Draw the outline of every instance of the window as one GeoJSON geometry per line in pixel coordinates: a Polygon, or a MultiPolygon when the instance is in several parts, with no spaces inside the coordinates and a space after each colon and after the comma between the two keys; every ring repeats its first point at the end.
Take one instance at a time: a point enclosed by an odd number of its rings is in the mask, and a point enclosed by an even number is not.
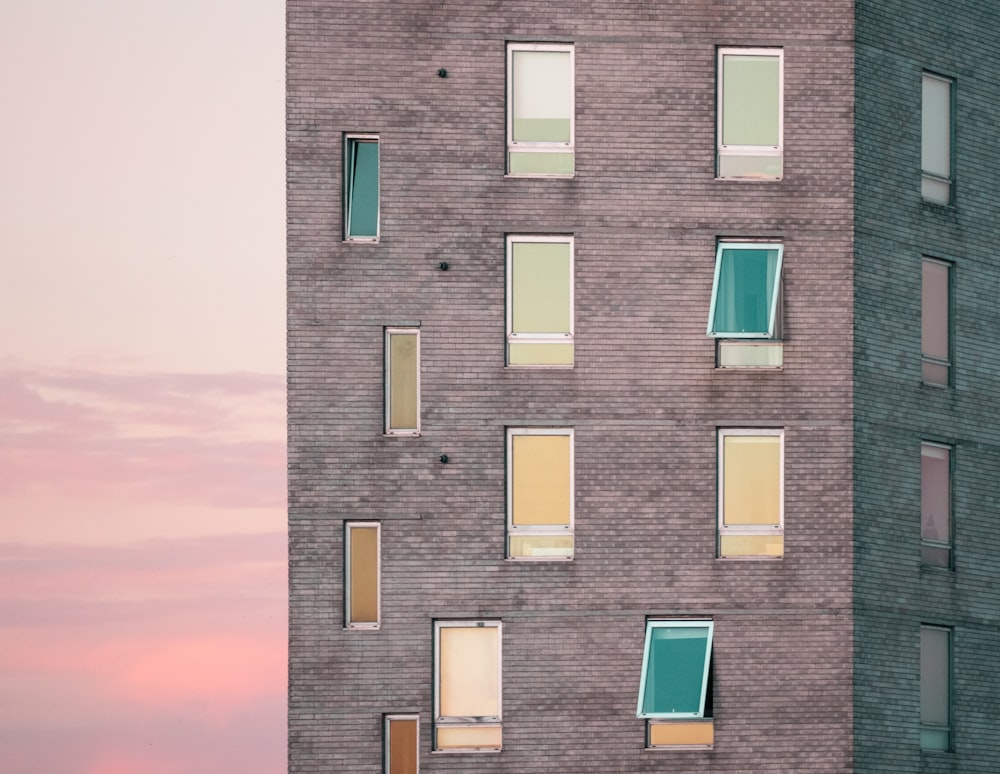
{"type": "Polygon", "coordinates": [[[386,715],[384,719],[384,774],[419,774],[419,715],[386,715]]]}
{"type": "Polygon", "coordinates": [[[573,238],[566,236],[507,236],[507,364],[513,366],[572,366],[574,362],[573,319],[573,238]]]}
{"type": "Polygon", "coordinates": [[[507,173],[512,175],[573,176],[574,169],[574,47],[570,45],[511,43],[507,47],[507,127],[508,147],[507,173]]]}
{"type": "Polygon", "coordinates": [[[781,49],[723,48],[718,51],[718,150],[717,173],[719,178],[781,179],[783,172],[783,53],[781,49]]]}
{"type": "Polygon", "coordinates": [[[952,131],[953,109],[952,80],[925,72],[922,77],[922,119],[921,128],[922,196],[925,201],[947,205],[952,201],[952,131]]]}
{"type": "Polygon", "coordinates": [[[509,428],[507,432],[507,456],[508,464],[507,487],[507,557],[514,559],[572,559],[574,551],[574,496],[573,429],[509,428]]]}
{"type": "Polygon", "coordinates": [[[921,555],[924,564],[946,567],[951,567],[951,447],[930,443],[921,443],[921,555]]]}
{"type": "Polygon", "coordinates": [[[951,630],[947,628],[923,625],[921,629],[920,654],[921,734],[921,748],[929,750],[947,751],[951,749],[951,630]]]}
{"type": "Polygon", "coordinates": [[[376,241],[379,236],[379,138],[374,135],[346,135],[345,141],[344,208],[344,238],[348,241],[376,241]]]}
{"type": "Polygon", "coordinates": [[[930,258],[924,258],[922,262],[922,322],[921,326],[922,356],[922,379],[925,383],[949,386],[950,380],[950,264],[930,258]]]}
{"type": "Polygon", "coordinates": [[[389,435],[418,435],[420,430],[420,361],[419,328],[386,328],[385,333],[385,433],[389,435]]]}
{"type": "Polygon", "coordinates": [[[712,722],[710,670],[713,628],[712,620],[647,620],[637,712],[638,717],[647,719],[647,747],[710,746],[713,742],[714,731],[712,722]]]}
{"type": "Polygon", "coordinates": [[[783,430],[753,429],[720,429],[719,434],[719,489],[718,494],[719,526],[719,557],[781,558],[783,553],[783,430]]]}
{"type": "Polygon", "coordinates": [[[434,710],[435,718],[435,751],[493,751],[501,749],[501,623],[497,621],[436,621],[434,626],[435,676],[434,710]]]}
{"type": "Polygon", "coordinates": [[[369,522],[346,522],[345,528],[345,619],[347,628],[377,629],[380,622],[380,524],[369,522]]]}

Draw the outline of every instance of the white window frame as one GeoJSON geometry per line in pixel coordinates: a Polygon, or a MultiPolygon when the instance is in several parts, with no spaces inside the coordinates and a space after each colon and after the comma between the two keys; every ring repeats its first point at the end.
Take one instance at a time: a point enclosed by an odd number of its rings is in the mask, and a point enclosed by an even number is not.
{"type": "Polygon", "coordinates": [[[419,436],[421,431],[421,349],[420,328],[413,326],[393,326],[384,328],[384,434],[388,436],[419,436]],[[394,429],[390,427],[391,399],[391,363],[390,336],[397,335],[416,335],[416,428],[394,429]]]}
{"type": "Polygon", "coordinates": [[[636,715],[640,718],[652,719],[707,720],[712,719],[711,715],[706,716],[705,711],[710,679],[714,637],[714,619],[681,619],[649,618],[646,623],[642,665],[636,715]],[[701,701],[699,711],[694,713],[643,712],[643,708],[653,631],[660,628],[668,629],[683,628],[708,628],[706,655],[702,679],[701,701]]]}
{"type": "Polygon", "coordinates": [[[420,718],[419,714],[387,714],[383,716],[383,774],[390,774],[391,768],[391,752],[390,745],[391,741],[390,730],[390,722],[411,720],[416,722],[416,770],[419,771],[420,765],[420,718]]]}
{"type": "MultiPolygon", "coordinates": [[[[506,337],[508,346],[512,344],[575,344],[575,237],[571,235],[543,235],[510,234],[506,235],[505,253],[506,277],[506,337]],[[568,333],[513,333],[513,247],[514,243],[541,243],[568,244],[570,253],[569,290],[569,304],[570,310],[569,329],[568,333]]],[[[508,367],[521,368],[573,368],[574,364],[519,364],[511,367],[508,362],[508,367]]]]}
{"type": "MultiPolygon", "coordinates": [[[[507,160],[511,152],[568,153],[575,153],[575,114],[576,110],[575,89],[575,44],[508,42],[506,48],[506,76],[507,80],[506,93],[506,150],[507,160]],[[536,51],[568,52],[570,57],[570,142],[514,142],[513,137],[513,92],[514,86],[513,65],[514,51],[536,51]]],[[[507,176],[518,177],[545,177],[566,178],[573,177],[576,173],[511,173],[508,168],[507,176]]],[[[505,160],[505,170],[510,162],[505,160]]]]}
{"type": "Polygon", "coordinates": [[[381,622],[381,522],[375,521],[349,521],[344,524],[344,620],[346,629],[365,630],[376,630],[380,628],[381,622]],[[376,532],[376,566],[375,570],[376,584],[376,622],[352,622],[351,595],[351,577],[352,573],[351,550],[352,531],[357,528],[370,529],[374,528],[376,532]]]}
{"type": "Polygon", "coordinates": [[[368,133],[345,133],[343,147],[343,205],[342,209],[343,229],[343,241],[354,243],[375,243],[380,241],[382,191],[381,184],[381,170],[382,152],[380,135],[368,133]],[[373,142],[379,146],[378,153],[378,163],[376,169],[378,192],[378,205],[376,213],[376,236],[351,236],[349,232],[351,197],[348,193],[353,190],[349,166],[349,150],[351,141],[373,142]]]}
{"type": "MultiPolygon", "coordinates": [[[[746,536],[784,535],[785,473],[785,428],[762,428],[718,428],[717,437],[718,503],[717,508],[718,535],[720,542],[723,534],[746,536]],[[724,456],[724,439],[728,436],[751,437],[779,437],[779,525],[748,525],[728,526],[724,524],[725,505],[724,500],[725,477],[724,456]]],[[[760,556],[726,556],[725,561],[742,560],[763,560],[772,561],[778,557],[760,556]]]]}
{"type": "Polygon", "coordinates": [[[510,537],[520,535],[561,536],[575,536],[575,432],[573,428],[559,427],[508,427],[506,434],[506,512],[507,544],[506,555],[507,559],[520,562],[555,561],[571,561],[576,551],[568,556],[514,557],[510,555],[509,541],[510,537]],[[517,526],[513,524],[513,477],[512,472],[514,455],[513,448],[513,440],[514,436],[567,436],[569,440],[569,525],[562,527],[545,525],[517,526]]]}
{"type": "MultiPolygon", "coordinates": [[[[943,202],[925,197],[922,189],[921,197],[924,202],[941,206],[952,206],[954,202],[955,164],[955,115],[956,95],[955,91],[956,79],[927,70],[923,70],[921,74],[921,92],[925,81],[929,79],[948,84],[949,114],[948,156],[949,176],[945,177],[924,168],[923,147],[921,147],[921,189],[925,180],[946,184],[948,188],[948,202],[943,202]]],[[[924,113],[926,109],[921,98],[921,124],[923,124],[924,113]]],[[[923,126],[921,126],[921,143],[923,143],[923,126]]]]}
{"type": "Polygon", "coordinates": [[[483,619],[481,620],[434,620],[433,663],[433,703],[434,737],[433,751],[438,754],[465,753],[497,753],[499,749],[489,748],[460,748],[438,749],[436,741],[436,729],[440,727],[458,728],[484,726],[502,726],[502,704],[503,684],[502,680],[503,650],[502,622],[497,619],[483,619]],[[497,705],[498,714],[494,716],[472,717],[442,716],[440,712],[440,670],[441,660],[440,631],[446,628],[497,628],[497,684],[498,688],[497,705]]]}
{"type": "Polygon", "coordinates": [[[717,52],[717,82],[716,86],[717,112],[717,161],[717,176],[722,179],[781,180],[784,176],[784,171],[778,178],[760,178],[720,177],[721,156],[770,156],[784,158],[784,49],[779,47],[771,48],[763,47],[720,47],[717,52]],[[723,137],[724,91],[724,59],[726,55],[748,56],[777,57],[779,66],[778,88],[779,92],[778,109],[778,144],[774,146],[740,145],[724,145],[722,141],[723,137]]]}
{"type": "Polygon", "coordinates": [[[741,240],[719,240],[717,244],[714,274],[707,329],[707,335],[714,338],[725,340],[741,339],[759,342],[781,342],[783,330],[782,318],[783,314],[782,304],[783,300],[782,288],[783,284],[782,279],[784,252],[784,243],[780,241],[769,241],[753,242],[741,240]],[[775,270],[775,285],[773,296],[769,301],[769,310],[768,315],[769,329],[766,333],[760,332],[717,332],[713,330],[717,305],[723,250],[777,250],[778,254],[775,270]]]}

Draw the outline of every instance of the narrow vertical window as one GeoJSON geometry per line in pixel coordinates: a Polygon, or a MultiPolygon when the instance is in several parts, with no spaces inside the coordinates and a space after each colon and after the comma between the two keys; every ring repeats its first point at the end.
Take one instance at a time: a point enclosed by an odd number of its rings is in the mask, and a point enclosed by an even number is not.
{"type": "Polygon", "coordinates": [[[419,715],[387,715],[384,719],[384,774],[419,774],[419,715]]]}
{"type": "Polygon", "coordinates": [[[344,239],[350,241],[376,241],[379,236],[379,138],[373,135],[346,135],[345,141],[344,206],[344,239]]]}
{"type": "Polygon", "coordinates": [[[420,359],[419,328],[387,328],[385,332],[385,432],[389,435],[417,435],[420,431],[420,359]]]}
{"type": "Polygon", "coordinates": [[[572,558],[574,551],[574,496],[573,429],[509,428],[507,432],[508,475],[507,480],[507,557],[514,559],[550,560],[572,558]]]}
{"type": "Polygon", "coordinates": [[[434,625],[435,677],[434,708],[435,720],[434,749],[441,751],[495,751],[501,749],[501,625],[499,621],[436,621],[434,625]]]}
{"type": "Polygon", "coordinates": [[[719,519],[719,557],[779,558],[783,556],[783,431],[760,429],[719,429],[719,486],[718,497],[719,519]]]}
{"type": "Polygon", "coordinates": [[[574,239],[568,236],[507,236],[507,364],[513,366],[572,366],[574,362],[573,263],[574,239]]]}
{"type": "Polygon", "coordinates": [[[951,629],[926,625],[921,627],[920,658],[921,738],[922,749],[946,751],[951,749],[951,629]]]}
{"type": "Polygon", "coordinates": [[[952,562],[951,515],[951,447],[929,443],[921,443],[921,553],[923,563],[943,567],[950,567],[952,562]]]}
{"type": "Polygon", "coordinates": [[[718,147],[717,174],[721,178],[781,179],[783,171],[783,51],[779,49],[723,48],[718,51],[718,147]]]}
{"type": "Polygon", "coordinates": [[[574,47],[570,45],[512,43],[507,46],[507,157],[507,172],[511,175],[569,176],[574,175],[574,47]]]}
{"type": "Polygon", "coordinates": [[[925,72],[922,77],[922,114],[921,137],[922,179],[922,196],[924,200],[939,204],[950,204],[952,200],[952,168],[953,148],[952,133],[953,107],[952,80],[925,72]]]}
{"type": "Polygon", "coordinates": [[[926,383],[946,386],[950,384],[951,357],[950,334],[950,264],[930,258],[924,258],[922,262],[922,308],[921,331],[922,365],[922,380],[926,383]]]}
{"type": "Polygon", "coordinates": [[[369,522],[346,522],[345,527],[345,620],[348,628],[378,628],[380,623],[380,524],[369,522]]]}

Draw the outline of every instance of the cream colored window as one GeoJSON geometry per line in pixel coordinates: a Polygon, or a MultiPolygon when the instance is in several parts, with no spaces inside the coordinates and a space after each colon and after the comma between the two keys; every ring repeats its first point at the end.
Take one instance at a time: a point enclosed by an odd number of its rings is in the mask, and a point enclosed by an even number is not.
{"type": "Polygon", "coordinates": [[[781,49],[723,48],[718,52],[718,178],[780,179],[783,174],[783,54],[781,49]]]}
{"type": "Polygon", "coordinates": [[[508,558],[540,560],[571,559],[574,551],[574,498],[573,429],[509,428],[507,432],[508,457],[507,504],[508,558]]]}
{"type": "Polygon", "coordinates": [[[384,774],[419,774],[419,715],[386,715],[384,721],[385,725],[384,730],[385,749],[384,754],[384,774]]]}
{"type": "Polygon", "coordinates": [[[762,429],[724,429],[719,431],[719,556],[725,557],[780,558],[783,554],[783,431],[762,429]]]}
{"type": "Polygon", "coordinates": [[[435,738],[434,749],[440,751],[495,751],[501,749],[501,623],[497,621],[436,621],[434,629],[435,641],[435,690],[434,694],[435,738]]]}
{"type": "Polygon", "coordinates": [[[925,72],[922,76],[922,138],[921,147],[922,169],[922,198],[927,201],[947,205],[952,202],[953,120],[954,113],[952,87],[954,83],[951,79],[925,72]]]}
{"type": "Polygon", "coordinates": [[[507,363],[511,366],[572,366],[574,362],[573,238],[568,236],[507,236],[507,363]]]}
{"type": "Polygon", "coordinates": [[[419,328],[387,328],[385,334],[385,433],[391,435],[417,435],[420,430],[420,357],[419,328]]]}
{"type": "Polygon", "coordinates": [[[348,628],[378,628],[380,621],[380,524],[371,522],[348,522],[345,526],[345,574],[346,578],[345,599],[345,620],[348,628]]]}
{"type": "Polygon", "coordinates": [[[507,46],[507,171],[509,175],[567,177],[574,175],[574,46],[561,44],[512,43],[507,46]]]}

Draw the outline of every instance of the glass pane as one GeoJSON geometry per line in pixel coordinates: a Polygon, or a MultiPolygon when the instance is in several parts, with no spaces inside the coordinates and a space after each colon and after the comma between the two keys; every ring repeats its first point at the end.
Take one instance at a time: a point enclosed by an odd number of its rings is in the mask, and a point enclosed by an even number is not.
{"type": "Polygon", "coordinates": [[[951,151],[951,86],[950,82],[924,74],[922,82],[922,170],[946,179],[951,177],[950,163],[951,151]]]}
{"type": "Polygon", "coordinates": [[[719,367],[766,367],[775,368],[783,365],[783,344],[779,343],[771,344],[753,344],[728,341],[719,343],[719,367]]]}
{"type": "Polygon", "coordinates": [[[922,265],[922,354],[944,361],[949,360],[949,270],[947,265],[936,261],[923,260],[922,265]]]}
{"type": "Polygon", "coordinates": [[[921,729],[921,747],[924,749],[946,751],[950,749],[950,734],[949,730],[921,729]]]}
{"type": "Polygon", "coordinates": [[[736,436],[728,435],[723,437],[723,524],[727,526],[738,525],[780,525],[781,465],[780,451],[781,441],[780,436],[736,436]]]}
{"type": "Polygon", "coordinates": [[[502,742],[502,726],[482,726],[462,727],[440,726],[436,729],[436,749],[440,750],[451,749],[500,749],[502,742]]]}
{"type": "Polygon", "coordinates": [[[439,699],[440,715],[444,717],[497,717],[499,713],[499,628],[492,627],[440,627],[439,668],[440,672],[439,699]]]}
{"type": "Polygon", "coordinates": [[[537,343],[510,343],[508,347],[508,365],[574,365],[574,347],[573,343],[559,344],[537,343]]]}
{"type": "Polygon", "coordinates": [[[921,451],[921,538],[948,545],[951,541],[950,530],[950,450],[942,447],[923,445],[921,451]]]}
{"type": "Polygon", "coordinates": [[[389,338],[390,351],[389,364],[389,393],[390,397],[389,416],[389,430],[416,430],[418,426],[418,335],[414,333],[390,333],[389,338]]]}
{"type": "Polygon", "coordinates": [[[724,150],[719,156],[719,178],[744,178],[777,179],[782,177],[783,171],[783,158],[779,155],[757,156],[728,154],[724,150]]]}
{"type": "Polygon", "coordinates": [[[944,726],[950,725],[949,634],[949,630],[927,627],[921,627],[920,667],[921,685],[921,723],[944,726]]]}
{"type": "Polygon", "coordinates": [[[416,718],[398,719],[388,719],[389,759],[388,774],[418,774],[418,722],[416,718]]]}
{"type": "Polygon", "coordinates": [[[648,633],[649,641],[648,659],[643,698],[643,713],[676,713],[699,715],[703,710],[703,691],[709,646],[709,627],[652,627],[648,633]]]}
{"type": "Polygon", "coordinates": [[[923,564],[949,568],[951,565],[951,552],[950,548],[925,544],[921,546],[921,560],[923,564]]]}
{"type": "Polygon", "coordinates": [[[569,243],[543,242],[514,242],[511,246],[512,297],[511,302],[511,333],[569,333],[571,326],[571,251],[569,243]]]}
{"type": "Polygon", "coordinates": [[[709,746],[714,743],[714,723],[710,721],[686,722],[661,722],[649,721],[649,746],[664,746],[687,745],[709,746]]]}
{"type": "Polygon", "coordinates": [[[551,536],[547,535],[510,535],[509,540],[509,557],[514,558],[549,558],[572,557],[574,550],[574,538],[572,534],[551,536]]]}
{"type": "Polygon", "coordinates": [[[783,535],[779,534],[773,535],[744,535],[725,533],[720,536],[720,556],[725,557],[783,557],[783,535]]]}
{"type": "Polygon", "coordinates": [[[513,106],[513,142],[570,142],[573,101],[571,78],[571,57],[569,51],[512,51],[513,82],[512,86],[513,106]]]}
{"type": "Polygon", "coordinates": [[[780,145],[779,128],[780,94],[780,62],[778,56],[753,56],[729,54],[723,56],[722,145],[743,145],[776,146],[780,145]]]}
{"type": "Polygon", "coordinates": [[[378,623],[378,527],[349,527],[350,557],[350,600],[349,623],[378,623]]]}
{"type": "Polygon", "coordinates": [[[379,186],[378,173],[379,145],[374,141],[349,140],[348,155],[349,168],[348,187],[348,237],[376,237],[378,233],[379,186]]]}
{"type": "Polygon", "coordinates": [[[949,385],[949,367],[941,364],[925,361],[922,364],[922,381],[929,384],[945,385],[949,385]]]}
{"type": "Polygon", "coordinates": [[[550,152],[510,152],[508,164],[510,174],[539,174],[570,175],[574,174],[574,167],[575,157],[573,152],[554,153],[550,152]]]}
{"type": "Polygon", "coordinates": [[[570,437],[566,435],[513,435],[512,440],[512,523],[517,526],[532,525],[566,525],[570,524],[571,484],[570,437]]]}
{"type": "Polygon", "coordinates": [[[779,251],[775,249],[722,248],[720,252],[714,315],[711,331],[716,334],[749,334],[764,337],[770,336],[773,329],[772,311],[776,286],[779,251]]]}
{"type": "Polygon", "coordinates": [[[951,190],[950,183],[926,177],[922,181],[922,198],[927,201],[946,205],[950,203],[950,198],[951,190]]]}

